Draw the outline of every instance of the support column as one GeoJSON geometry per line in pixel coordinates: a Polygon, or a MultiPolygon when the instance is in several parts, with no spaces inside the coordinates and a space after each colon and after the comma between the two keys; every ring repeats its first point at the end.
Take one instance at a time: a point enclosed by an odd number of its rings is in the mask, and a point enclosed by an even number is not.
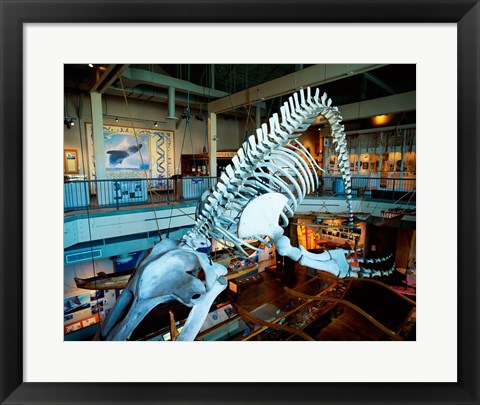
{"type": "Polygon", "coordinates": [[[94,92],[90,93],[92,116],[92,122],[93,134],[95,157],[95,180],[101,180],[106,179],[105,158],[105,153],[103,129],[103,125],[102,98],[100,93],[94,92]]]}
{"type": "Polygon", "coordinates": [[[209,177],[217,177],[217,156],[216,158],[217,150],[217,115],[214,113],[209,113],[208,120],[208,139],[209,161],[209,177]]]}

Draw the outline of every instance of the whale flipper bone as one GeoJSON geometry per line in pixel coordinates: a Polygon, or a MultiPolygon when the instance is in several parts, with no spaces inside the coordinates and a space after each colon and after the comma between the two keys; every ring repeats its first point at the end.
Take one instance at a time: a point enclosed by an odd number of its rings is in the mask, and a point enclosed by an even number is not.
{"type": "Polygon", "coordinates": [[[238,230],[238,234],[240,238],[249,238],[255,235],[259,234],[268,236],[274,243],[280,255],[289,257],[303,265],[319,270],[323,270],[340,277],[344,277],[350,274],[350,267],[345,256],[346,250],[340,249],[317,254],[306,251],[303,247],[298,248],[291,246],[289,238],[283,235],[283,230],[279,223],[279,217],[288,199],[283,194],[277,193],[268,193],[255,198],[247,205],[241,215],[238,230]]]}

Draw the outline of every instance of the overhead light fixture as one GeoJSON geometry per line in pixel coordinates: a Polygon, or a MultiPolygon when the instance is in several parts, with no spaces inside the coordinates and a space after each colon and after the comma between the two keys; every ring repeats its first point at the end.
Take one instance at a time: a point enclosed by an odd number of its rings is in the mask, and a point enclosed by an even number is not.
{"type": "Polygon", "coordinates": [[[68,118],[64,118],[64,125],[68,128],[66,129],[71,129],[71,127],[75,125],[75,121],[74,123],[73,119],[66,117],[68,118]]]}
{"type": "Polygon", "coordinates": [[[390,117],[391,116],[383,114],[385,115],[378,115],[373,117],[373,123],[376,125],[381,125],[386,124],[390,119],[390,117]]]}
{"type": "Polygon", "coordinates": [[[95,67],[94,66],[94,64],[91,64],[91,63],[87,65],[91,68],[95,67]]]}
{"type": "Polygon", "coordinates": [[[115,123],[116,121],[118,124],[119,120],[117,116],[115,119],[115,123]]]}
{"type": "Polygon", "coordinates": [[[154,124],[154,127],[158,127],[158,123],[156,121],[154,124]]]}

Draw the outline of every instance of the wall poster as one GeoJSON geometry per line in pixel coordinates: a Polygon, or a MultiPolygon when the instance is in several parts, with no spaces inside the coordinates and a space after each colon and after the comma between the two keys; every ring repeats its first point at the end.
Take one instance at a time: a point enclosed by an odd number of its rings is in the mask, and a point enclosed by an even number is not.
{"type": "MultiPolygon", "coordinates": [[[[174,173],[174,135],[173,131],[162,130],[109,125],[105,125],[103,129],[104,145],[105,154],[102,158],[105,165],[106,179],[133,178],[145,179],[146,175],[150,178],[156,179],[163,178],[170,178],[174,173]]],[[[95,162],[100,158],[95,155],[93,135],[93,127],[91,123],[86,123],[86,131],[88,140],[89,172],[89,178],[95,181],[95,162]]]]}
{"type": "Polygon", "coordinates": [[[64,174],[78,174],[79,172],[78,161],[78,153],[76,149],[64,149],[64,174]]]}

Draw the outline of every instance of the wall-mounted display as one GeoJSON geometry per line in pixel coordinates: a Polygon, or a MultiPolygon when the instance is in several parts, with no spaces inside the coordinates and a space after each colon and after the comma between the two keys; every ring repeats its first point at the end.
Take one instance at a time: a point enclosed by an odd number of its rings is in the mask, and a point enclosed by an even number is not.
{"type": "Polygon", "coordinates": [[[150,166],[150,136],[138,136],[136,137],[129,134],[109,134],[104,132],[105,156],[105,168],[108,170],[149,170],[150,166]]]}
{"type": "Polygon", "coordinates": [[[90,308],[90,293],[69,297],[64,299],[64,315],[66,315],[79,311],[90,308]]]}
{"type": "Polygon", "coordinates": [[[116,301],[116,297],[115,290],[95,290],[92,291],[64,298],[64,334],[68,334],[102,321],[110,312],[116,301]]]}
{"type": "Polygon", "coordinates": [[[67,174],[78,174],[79,172],[78,161],[78,151],[75,149],[64,149],[64,173],[67,174]]]}
{"type": "MultiPolygon", "coordinates": [[[[149,178],[169,178],[174,175],[174,131],[108,125],[103,127],[104,149],[105,153],[102,158],[105,166],[106,174],[106,179],[131,178],[145,178],[145,171],[149,178]]],[[[93,127],[91,123],[86,123],[86,131],[88,139],[88,147],[90,178],[95,180],[95,164],[97,157],[94,150],[93,127]]]]}

